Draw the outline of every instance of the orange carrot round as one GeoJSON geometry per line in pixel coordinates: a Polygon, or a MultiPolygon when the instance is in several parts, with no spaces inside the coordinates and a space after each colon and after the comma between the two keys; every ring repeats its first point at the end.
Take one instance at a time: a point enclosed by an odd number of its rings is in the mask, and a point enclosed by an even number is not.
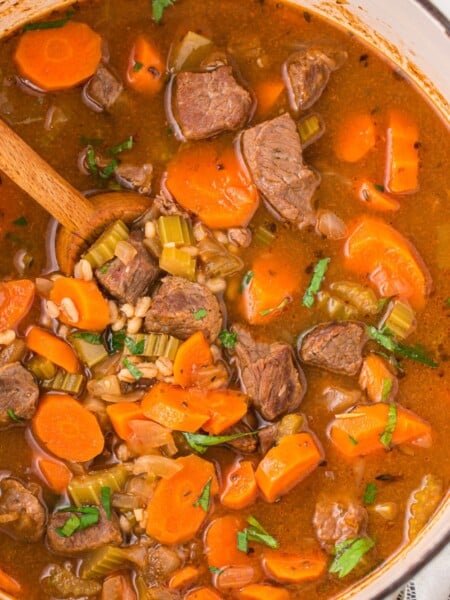
{"type": "Polygon", "coordinates": [[[238,510],[246,507],[254,503],[256,499],[258,491],[252,462],[243,460],[233,466],[226,476],[225,486],[220,498],[222,504],[228,508],[238,510]]]}
{"type": "Polygon", "coordinates": [[[94,74],[101,60],[101,37],[87,25],[79,22],[70,21],[58,28],[25,32],[20,39],[14,57],[17,66],[22,76],[44,90],[60,90],[70,88],[84,81],[94,74]]]}
{"type": "Polygon", "coordinates": [[[137,91],[149,94],[155,94],[161,90],[164,84],[165,68],[165,64],[155,46],[144,36],[141,35],[136,38],[130,53],[129,62],[126,74],[126,80],[129,86],[137,91]]]}
{"type": "Polygon", "coordinates": [[[257,209],[259,201],[257,190],[251,180],[247,170],[237,156],[233,146],[226,146],[215,141],[199,142],[183,146],[168,165],[167,171],[166,186],[168,190],[182,207],[194,213],[208,226],[212,228],[226,228],[243,226],[247,225],[257,209]]]}
{"type": "Polygon", "coordinates": [[[209,526],[205,533],[204,546],[209,567],[221,569],[228,566],[251,565],[255,562],[252,556],[238,550],[237,545],[237,532],[245,529],[247,525],[245,521],[242,517],[235,515],[225,515],[214,520],[209,526]]]}
{"type": "Polygon", "coordinates": [[[41,399],[32,421],[32,428],[37,438],[49,452],[62,459],[77,462],[82,462],[90,460],[102,452],[104,445],[104,438],[96,417],[76,400],[67,395],[46,394],[41,399]]]}
{"type": "Polygon", "coordinates": [[[191,591],[184,596],[184,600],[222,600],[221,596],[210,588],[206,587],[201,587],[191,591]]]}
{"type": "Polygon", "coordinates": [[[263,584],[251,584],[244,587],[237,593],[237,597],[241,600],[288,600],[292,597],[287,590],[269,585],[263,584]]]}
{"type": "Polygon", "coordinates": [[[367,113],[350,114],[343,120],[336,135],[334,147],[337,157],[341,160],[348,162],[358,162],[375,146],[376,140],[375,124],[371,115],[367,113]]]}
{"type": "Polygon", "coordinates": [[[33,282],[29,280],[13,280],[6,282],[0,282],[0,331],[6,329],[14,327],[26,316],[33,302],[35,291],[35,286],[33,282]]]}
{"type": "Polygon", "coordinates": [[[300,583],[317,579],[325,570],[327,563],[327,559],[326,555],[318,550],[311,550],[302,552],[290,553],[277,550],[276,552],[272,551],[264,551],[262,560],[264,569],[269,576],[277,581],[287,583],[300,583]]]}
{"type": "Polygon", "coordinates": [[[222,390],[208,390],[206,393],[206,403],[210,418],[202,425],[202,429],[213,435],[218,435],[236,423],[246,414],[248,407],[248,403],[247,396],[240,391],[228,389],[222,390]]]}
{"type": "Polygon", "coordinates": [[[197,372],[203,367],[209,366],[214,363],[210,347],[204,336],[203,332],[197,331],[179,346],[173,365],[173,372],[175,384],[187,387],[195,384],[197,372]]]}
{"type": "Polygon", "coordinates": [[[145,416],[143,415],[141,406],[139,402],[118,402],[110,404],[106,407],[106,411],[110,419],[116,433],[122,440],[128,440],[133,432],[129,424],[132,420],[147,420],[145,416]]]}
{"type": "Polygon", "coordinates": [[[412,116],[405,112],[393,108],[389,113],[388,119],[387,140],[387,163],[386,186],[392,193],[414,193],[418,188],[419,160],[418,142],[419,134],[417,125],[412,116]]]}
{"type": "Polygon", "coordinates": [[[88,281],[67,277],[59,277],[55,282],[50,294],[50,299],[58,305],[64,307],[63,299],[68,299],[72,301],[75,307],[77,314],[77,319],[72,318],[70,314],[62,310],[59,316],[59,320],[74,327],[96,331],[101,331],[106,328],[110,321],[108,304],[94,281],[88,281]]]}
{"type": "Polygon", "coordinates": [[[400,206],[399,202],[384,192],[382,186],[379,190],[374,183],[365,179],[358,182],[357,189],[357,193],[358,197],[363,203],[367,207],[380,212],[396,211],[399,210],[400,206]]]}
{"type": "Polygon", "coordinates": [[[33,326],[28,329],[26,336],[26,345],[31,351],[44,357],[65,370],[69,373],[80,373],[80,363],[73,349],[68,343],[49,332],[37,326],[33,326]]]}
{"type": "Polygon", "coordinates": [[[200,574],[199,569],[189,565],[187,565],[174,573],[171,577],[168,584],[171,589],[180,589],[188,586],[192,584],[198,579],[200,574]]]}
{"type": "Polygon", "coordinates": [[[37,461],[38,467],[42,475],[47,486],[58,494],[63,494],[67,489],[72,477],[72,473],[65,464],[42,458],[37,461]]]}
{"type": "Polygon", "coordinates": [[[22,592],[22,588],[19,582],[18,582],[11,576],[2,569],[0,567],[0,590],[9,593],[14,594],[18,594],[22,592]]]}

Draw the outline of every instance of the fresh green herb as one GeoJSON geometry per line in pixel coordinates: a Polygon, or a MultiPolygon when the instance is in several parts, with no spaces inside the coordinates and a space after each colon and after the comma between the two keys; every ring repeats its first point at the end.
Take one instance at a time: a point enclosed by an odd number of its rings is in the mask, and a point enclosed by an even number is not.
{"type": "Polygon", "coordinates": [[[249,516],[246,521],[250,526],[237,533],[237,546],[240,551],[247,553],[248,551],[248,542],[251,541],[257,542],[267,546],[272,549],[278,549],[280,545],[278,541],[273,536],[268,533],[255,517],[249,516]]]}
{"type": "Polygon", "coordinates": [[[303,305],[311,309],[314,303],[314,298],[319,291],[329,265],[331,258],[325,258],[320,260],[319,260],[314,269],[310,284],[306,290],[302,302],[303,305]]]}
{"type": "Polygon", "coordinates": [[[144,351],[145,345],[145,340],[143,339],[138,342],[134,342],[134,341],[131,337],[126,336],[124,340],[124,343],[132,355],[142,355],[144,351]]]}
{"type": "Polygon", "coordinates": [[[237,343],[237,332],[231,332],[225,329],[220,332],[218,337],[220,341],[225,348],[231,348],[231,349],[235,347],[237,343]]]}
{"type": "Polygon", "coordinates": [[[144,66],[142,62],[136,61],[133,66],[133,72],[137,72],[140,71],[143,67],[144,66]]]}
{"type": "Polygon", "coordinates": [[[98,173],[98,168],[96,164],[95,153],[92,147],[88,147],[87,151],[86,152],[86,159],[89,170],[91,174],[95,174],[98,173]]]}
{"type": "Polygon", "coordinates": [[[105,511],[108,520],[111,520],[111,488],[107,486],[103,486],[105,487],[101,487],[101,504],[105,511]]]}
{"type": "Polygon", "coordinates": [[[212,573],[218,575],[219,575],[225,570],[214,566],[211,566],[207,569],[212,573]]]}
{"type": "Polygon", "coordinates": [[[282,300],[278,306],[267,309],[264,310],[259,312],[260,317],[261,316],[266,316],[274,312],[280,311],[281,310],[287,306],[292,300],[290,297],[287,297],[282,300]]]}
{"type": "Polygon", "coordinates": [[[374,541],[367,537],[363,538],[353,538],[337,544],[335,548],[335,558],[329,570],[330,573],[337,574],[340,579],[352,571],[366,553],[374,546],[374,541]]]}
{"type": "Polygon", "coordinates": [[[382,386],[381,401],[383,402],[387,402],[391,393],[393,385],[393,379],[389,378],[383,378],[382,386]]]}
{"type": "Polygon", "coordinates": [[[450,307],[450,297],[448,298],[446,298],[445,302],[444,302],[447,307],[450,307]]]}
{"type": "Polygon", "coordinates": [[[166,130],[166,135],[169,137],[173,135],[173,131],[171,127],[168,127],[166,130]]]}
{"type": "Polygon", "coordinates": [[[69,537],[76,532],[87,528],[98,523],[99,519],[99,509],[95,507],[90,506],[76,507],[71,506],[58,510],[58,512],[70,512],[75,513],[70,516],[63,526],[56,528],[57,533],[62,537],[69,537]]]}
{"type": "Polygon", "coordinates": [[[364,504],[368,505],[372,504],[375,500],[377,495],[377,489],[376,485],[372,483],[368,483],[366,486],[363,497],[363,500],[364,504]]]}
{"type": "Polygon", "coordinates": [[[207,311],[205,308],[201,308],[199,309],[193,313],[194,319],[195,320],[203,320],[207,315],[207,311]]]}
{"type": "Polygon", "coordinates": [[[116,168],[120,163],[118,159],[113,159],[113,160],[109,162],[107,166],[101,171],[99,171],[99,174],[102,179],[108,179],[114,172],[116,168]]]}
{"type": "Polygon", "coordinates": [[[103,139],[99,138],[90,138],[83,135],[81,135],[79,139],[80,139],[80,144],[84,146],[90,145],[93,146],[99,145],[103,143],[103,139]]]}
{"type": "Polygon", "coordinates": [[[243,277],[239,290],[240,293],[243,293],[244,289],[249,286],[249,285],[251,281],[255,274],[251,271],[247,271],[243,277]]]}
{"type": "Polygon", "coordinates": [[[79,331],[72,334],[71,337],[77,339],[81,339],[86,342],[90,344],[97,345],[101,345],[102,343],[102,339],[100,334],[84,331],[79,331]]]}
{"type": "Polygon", "coordinates": [[[137,381],[143,376],[143,373],[134,365],[126,358],[123,358],[122,362],[124,365],[128,370],[134,379],[137,381]]]}
{"type": "Polygon", "coordinates": [[[5,239],[14,243],[18,245],[25,246],[27,245],[27,242],[23,239],[15,234],[11,232],[6,232],[4,236],[5,239]]]}
{"type": "Polygon", "coordinates": [[[63,526],[56,528],[56,532],[62,537],[70,537],[74,533],[80,529],[80,522],[81,524],[80,518],[74,515],[67,519],[63,526]]]}
{"type": "Polygon", "coordinates": [[[198,499],[193,505],[195,507],[199,507],[206,512],[208,512],[209,508],[211,490],[212,478],[210,478],[204,487],[198,499]]]}
{"type": "Polygon", "coordinates": [[[385,190],[384,186],[380,184],[374,183],[373,186],[375,189],[376,190],[384,194],[385,190]]]}
{"type": "Polygon", "coordinates": [[[14,410],[9,408],[6,412],[11,421],[18,423],[20,423],[24,420],[15,414],[14,410]]]}
{"type": "Polygon", "coordinates": [[[380,356],[386,360],[400,373],[404,373],[404,370],[399,362],[394,355],[390,355],[382,351],[374,351],[374,354],[380,356]]]}
{"type": "Polygon", "coordinates": [[[422,348],[418,346],[412,347],[397,342],[388,331],[384,330],[381,331],[373,326],[367,326],[366,331],[370,338],[386,349],[396,354],[416,361],[431,367],[435,368],[439,366],[435,361],[428,357],[422,348]]]}
{"type": "Polygon", "coordinates": [[[386,426],[384,432],[381,434],[380,439],[381,443],[387,448],[389,448],[391,443],[393,434],[395,430],[397,423],[397,409],[395,403],[390,403],[388,411],[388,418],[386,426]]]}
{"type": "Polygon", "coordinates": [[[112,332],[109,328],[105,337],[106,347],[109,354],[113,354],[122,350],[124,346],[126,334],[125,330],[120,330],[116,332],[112,332]]]}
{"type": "Polygon", "coordinates": [[[23,27],[23,31],[43,30],[60,28],[64,26],[72,17],[75,14],[74,11],[66,11],[66,17],[53,21],[46,21],[28,24],[23,27]]]}
{"type": "Polygon", "coordinates": [[[350,441],[353,445],[357,445],[359,444],[358,440],[349,434],[348,436],[350,441]]]}
{"type": "Polygon", "coordinates": [[[23,216],[22,216],[17,219],[13,221],[13,224],[17,226],[23,227],[28,225],[28,223],[27,219],[23,216]]]}
{"type": "Polygon", "coordinates": [[[161,20],[165,9],[172,5],[176,0],[152,0],[152,4],[153,18],[155,22],[159,23],[161,20]]]}
{"type": "Polygon", "coordinates": [[[255,432],[248,432],[229,435],[217,436],[213,436],[202,434],[197,434],[185,432],[181,432],[190,447],[200,454],[204,454],[207,451],[208,447],[223,444],[239,438],[257,434],[255,432]]]}
{"type": "Polygon", "coordinates": [[[115,155],[124,151],[124,150],[128,150],[132,148],[134,143],[134,141],[133,136],[131,136],[121,143],[116,145],[109,149],[108,153],[111,155],[115,155]]]}
{"type": "Polygon", "coordinates": [[[99,268],[101,274],[105,274],[108,270],[109,269],[109,265],[110,264],[106,263],[99,268]]]}

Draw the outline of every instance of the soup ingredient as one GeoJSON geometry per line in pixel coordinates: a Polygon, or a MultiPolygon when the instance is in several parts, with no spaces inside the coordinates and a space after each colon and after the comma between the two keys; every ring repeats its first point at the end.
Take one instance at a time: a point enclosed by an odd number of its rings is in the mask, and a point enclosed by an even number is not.
{"type": "Polygon", "coordinates": [[[7,572],[0,568],[0,590],[14,594],[18,594],[21,593],[22,589],[21,585],[11,576],[7,572]]]}
{"type": "Polygon", "coordinates": [[[336,546],[336,556],[332,564],[329,569],[330,573],[337,574],[340,578],[344,577],[354,569],[366,553],[373,548],[375,544],[374,541],[367,537],[363,538],[357,538],[344,541],[336,546]]]}
{"type": "Polygon", "coordinates": [[[20,37],[14,57],[15,62],[21,75],[43,90],[50,91],[68,89],[84,81],[94,74],[101,60],[101,37],[86,24],[79,22],[69,21],[61,27],[45,30],[27,31],[20,37]]]}
{"type": "Polygon", "coordinates": [[[132,433],[132,430],[129,424],[131,420],[141,420],[146,419],[142,411],[140,403],[136,402],[118,402],[105,407],[114,429],[118,436],[124,440],[128,440],[132,433]]]}
{"type": "Polygon", "coordinates": [[[282,551],[273,552],[265,551],[263,554],[263,565],[265,570],[269,576],[279,582],[294,583],[299,583],[316,579],[324,572],[327,564],[327,556],[318,550],[309,550],[300,552],[290,553],[282,551]]]}
{"type": "Polygon", "coordinates": [[[102,588],[102,593],[101,600],[136,600],[136,594],[128,576],[124,574],[113,574],[105,579],[102,588]]]}
{"type": "MultiPolygon", "coordinates": [[[[104,64],[100,63],[94,76],[89,80],[84,89],[84,93],[89,105],[92,101],[92,108],[98,112],[111,109],[118,99],[123,90],[123,84],[104,64]]],[[[116,176],[118,175],[119,167],[115,171],[116,176]]]]}
{"type": "Polygon", "coordinates": [[[172,576],[169,581],[169,587],[172,589],[179,589],[188,587],[198,579],[200,575],[200,573],[198,569],[192,566],[187,566],[175,572],[172,576]]]}
{"type": "Polygon", "coordinates": [[[398,389],[398,381],[391,371],[383,358],[376,354],[370,353],[364,360],[359,377],[359,384],[362,389],[366,391],[369,398],[372,402],[386,402],[394,398],[398,389]]]}
{"type": "Polygon", "coordinates": [[[409,346],[398,342],[384,329],[381,331],[372,326],[367,326],[366,330],[371,339],[375,340],[379,345],[400,356],[406,357],[431,367],[434,368],[438,367],[439,365],[427,355],[421,346],[409,346]]]}
{"type": "Polygon", "coordinates": [[[147,512],[147,534],[155,538],[163,544],[172,544],[181,543],[192,538],[200,527],[207,513],[199,506],[195,505],[202,493],[206,484],[211,480],[210,494],[212,499],[219,491],[213,463],[194,455],[175,459],[177,463],[181,464],[183,468],[169,479],[161,479],[148,505],[147,512]]]}
{"type": "Polygon", "coordinates": [[[374,183],[366,179],[364,179],[357,184],[357,194],[359,199],[369,207],[380,212],[398,211],[400,207],[400,203],[396,200],[384,192],[384,187],[374,183]]]}
{"type": "Polygon", "coordinates": [[[229,471],[226,476],[225,485],[220,498],[222,504],[228,508],[239,510],[253,504],[256,499],[258,491],[254,470],[251,462],[243,460],[235,464],[229,471]]]}
{"type": "Polygon", "coordinates": [[[262,123],[244,131],[241,137],[241,143],[242,151],[252,177],[259,191],[269,204],[283,219],[297,224],[302,227],[315,222],[315,215],[312,205],[312,198],[320,180],[317,174],[303,163],[301,144],[299,135],[295,122],[287,113],[273,119],[262,123]]]}
{"type": "Polygon", "coordinates": [[[99,582],[93,581],[88,581],[74,575],[69,568],[54,565],[49,571],[49,575],[43,579],[43,586],[45,591],[49,594],[53,596],[64,598],[88,596],[90,597],[100,592],[101,586],[99,582]]]}
{"type": "Polygon", "coordinates": [[[358,405],[351,411],[343,415],[337,415],[330,425],[329,432],[331,440],[340,452],[350,457],[370,454],[392,444],[412,443],[422,439],[425,443],[429,443],[431,438],[431,426],[409,410],[397,405],[380,402],[370,405],[358,405]],[[393,413],[392,405],[395,409],[395,418],[393,413]]]}
{"type": "Polygon", "coordinates": [[[105,231],[100,236],[89,248],[83,255],[83,258],[89,262],[92,267],[100,267],[105,263],[114,257],[117,244],[121,241],[127,240],[129,236],[129,229],[121,220],[117,220],[107,227],[105,231]]]}
{"type": "Polygon", "coordinates": [[[419,158],[419,133],[416,121],[411,115],[404,111],[396,109],[390,109],[388,117],[387,140],[387,159],[386,188],[393,193],[412,193],[418,190],[419,158]]]}
{"type": "Polygon", "coordinates": [[[210,568],[221,570],[231,565],[236,566],[251,566],[254,562],[252,555],[239,550],[237,541],[238,537],[238,532],[244,530],[246,525],[245,520],[240,516],[234,515],[224,515],[212,521],[206,531],[204,542],[205,551],[210,568]]]}
{"type": "Polygon", "coordinates": [[[326,497],[317,502],[313,519],[316,536],[322,548],[330,554],[334,554],[335,546],[349,539],[365,535],[365,532],[368,520],[368,515],[366,509],[358,502],[350,498],[337,499],[330,497],[326,497]]]}
{"type": "Polygon", "coordinates": [[[334,143],[335,153],[340,160],[348,162],[359,162],[368,152],[374,148],[376,141],[376,130],[372,115],[369,113],[348,114],[342,121],[339,126],[334,143]]]}
{"type": "Polygon", "coordinates": [[[303,432],[296,434],[283,436],[276,447],[271,448],[260,462],[256,471],[256,481],[267,502],[275,502],[280,496],[285,494],[289,491],[314,470],[323,458],[323,452],[311,434],[303,432]]]}
{"type": "Polygon", "coordinates": [[[39,390],[31,374],[18,362],[13,362],[0,367],[0,425],[6,425],[11,423],[11,420],[19,422],[23,419],[29,420],[34,414],[39,396],[39,390]]]}
{"type": "Polygon", "coordinates": [[[103,331],[109,323],[109,308],[107,303],[94,281],[86,281],[69,277],[60,277],[55,281],[49,297],[55,303],[62,308],[59,318],[63,323],[82,329],[97,331],[103,331]],[[67,298],[70,302],[70,308],[65,313],[64,308],[67,304],[67,298]]]}
{"type": "Polygon", "coordinates": [[[102,452],[104,445],[104,437],[95,416],[78,402],[69,396],[47,394],[41,397],[38,408],[32,422],[33,432],[48,451],[65,460],[84,462],[93,458],[102,452]]]}
{"type": "Polygon", "coordinates": [[[183,432],[183,436],[190,447],[198,453],[203,455],[209,447],[228,443],[230,444],[236,440],[246,437],[255,435],[257,432],[247,431],[237,431],[239,432],[228,435],[208,435],[183,432]]]}
{"type": "Polygon", "coordinates": [[[207,432],[214,435],[220,434],[238,422],[247,413],[248,405],[248,399],[242,392],[230,389],[218,390],[211,389],[206,391],[206,405],[211,416],[207,422],[203,424],[202,428],[207,432]]]}
{"type": "Polygon", "coordinates": [[[97,470],[89,473],[78,475],[71,480],[69,484],[69,495],[77,507],[83,504],[101,504],[102,489],[107,487],[113,492],[119,492],[124,486],[128,477],[128,471],[121,463],[107,469],[97,470]]]}
{"type": "Polygon", "coordinates": [[[196,267],[196,258],[183,250],[178,248],[165,246],[162,251],[159,261],[159,265],[162,270],[167,272],[174,276],[183,277],[191,281],[195,281],[196,267]]]}
{"type": "Polygon", "coordinates": [[[175,0],[152,0],[153,19],[158,23],[161,21],[165,9],[174,4],[175,0]]]}
{"type": "Polygon", "coordinates": [[[258,194],[244,166],[237,157],[233,146],[214,141],[182,146],[176,155],[168,164],[166,184],[168,190],[182,207],[196,214],[205,225],[212,228],[224,228],[246,226],[258,207],[258,194]]]}
{"type": "Polygon", "coordinates": [[[256,109],[258,117],[267,117],[274,108],[285,89],[284,82],[280,79],[275,79],[273,80],[264,80],[258,83],[254,90],[257,98],[257,107],[256,109]]]}
{"type": "Polygon", "coordinates": [[[267,546],[273,549],[278,549],[280,545],[278,541],[264,529],[264,527],[259,523],[255,517],[249,516],[246,520],[249,526],[246,527],[237,533],[237,542],[238,550],[248,553],[248,542],[254,541],[267,546]]]}
{"type": "Polygon", "coordinates": [[[26,336],[26,344],[29,350],[36,353],[62,368],[69,373],[75,374],[80,372],[80,364],[72,348],[67,342],[47,331],[37,326],[33,326],[28,329],[26,336]]]}
{"type": "Polygon", "coordinates": [[[444,496],[444,486],[441,479],[432,474],[427,474],[423,479],[418,489],[413,492],[411,498],[409,505],[409,517],[407,521],[407,534],[409,541],[413,541],[429,520],[444,496]]]}
{"type": "Polygon", "coordinates": [[[372,483],[367,483],[366,487],[364,492],[363,501],[365,505],[369,505],[374,503],[376,499],[378,491],[376,485],[372,483]]]}
{"type": "Polygon", "coordinates": [[[396,338],[401,340],[406,338],[415,329],[416,325],[415,313],[407,301],[397,300],[393,300],[389,305],[383,318],[382,323],[383,329],[391,334],[396,338]]]}
{"type": "Polygon", "coordinates": [[[388,298],[398,296],[402,299],[407,299],[416,310],[422,309],[426,299],[431,289],[431,277],[425,265],[413,245],[400,233],[382,220],[367,216],[362,216],[353,225],[345,247],[345,262],[348,269],[360,274],[367,274],[381,296],[388,298]]]}
{"type": "Polygon", "coordinates": [[[331,258],[325,258],[318,261],[314,268],[313,275],[310,283],[307,288],[303,297],[302,304],[308,308],[312,308],[314,302],[314,298],[319,291],[325,277],[326,272],[331,258]]]}
{"type": "Polygon", "coordinates": [[[221,600],[221,596],[215,592],[211,589],[206,587],[201,587],[189,592],[185,597],[185,600],[221,600]]]}
{"type": "Polygon", "coordinates": [[[15,539],[24,542],[36,542],[42,538],[46,519],[46,515],[45,510],[37,496],[40,490],[38,487],[35,494],[14,478],[7,477],[0,480],[0,515],[2,518],[0,522],[0,530],[15,539]]]}
{"type": "Polygon", "coordinates": [[[139,35],[136,39],[131,50],[126,76],[126,80],[129,86],[138,92],[151,95],[158,93],[162,88],[164,84],[165,64],[156,46],[147,38],[143,35],[139,35]]]}
{"type": "Polygon", "coordinates": [[[56,493],[61,494],[65,493],[72,478],[72,473],[64,463],[58,462],[43,458],[39,458],[37,462],[39,470],[40,470],[45,481],[48,487],[56,493]]]}
{"type": "Polygon", "coordinates": [[[250,584],[240,589],[237,597],[242,600],[287,600],[291,597],[288,591],[281,588],[263,584],[250,584]]]}
{"type": "Polygon", "coordinates": [[[170,68],[175,71],[187,70],[185,71],[193,70],[199,67],[204,59],[206,59],[213,49],[213,44],[211,40],[193,31],[188,31],[180,43],[176,45],[173,51],[171,49],[169,61],[170,68]]]}
{"type": "Polygon", "coordinates": [[[303,150],[312,143],[321,137],[325,131],[325,125],[323,120],[319,114],[310,114],[299,121],[297,125],[303,150]]]}
{"type": "Polygon", "coordinates": [[[29,310],[34,299],[35,290],[35,286],[33,282],[29,280],[12,280],[5,282],[0,282],[0,331],[14,327],[25,317],[29,310]]]}

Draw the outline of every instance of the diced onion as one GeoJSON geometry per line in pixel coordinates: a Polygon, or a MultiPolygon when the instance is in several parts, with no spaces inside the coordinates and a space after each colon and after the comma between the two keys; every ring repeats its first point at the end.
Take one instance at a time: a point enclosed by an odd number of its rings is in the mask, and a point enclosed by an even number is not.
{"type": "Polygon", "coordinates": [[[182,465],[178,463],[173,459],[158,455],[145,455],[136,459],[133,465],[132,470],[135,475],[143,474],[144,473],[153,476],[168,479],[174,475],[182,469],[182,465]]]}

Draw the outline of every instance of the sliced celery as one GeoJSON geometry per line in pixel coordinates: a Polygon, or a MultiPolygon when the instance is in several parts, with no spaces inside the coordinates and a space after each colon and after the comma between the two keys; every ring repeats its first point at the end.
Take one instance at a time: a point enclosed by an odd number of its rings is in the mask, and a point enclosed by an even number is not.
{"type": "Polygon", "coordinates": [[[270,246],[273,242],[275,238],[275,234],[266,227],[264,226],[259,226],[255,231],[253,238],[255,242],[261,246],[270,246]]]}
{"type": "Polygon", "coordinates": [[[81,374],[73,374],[69,373],[59,368],[53,378],[47,379],[41,381],[41,387],[46,390],[65,392],[66,393],[77,395],[81,392],[86,380],[85,376],[81,374]]]}
{"type": "Polygon", "coordinates": [[[189,246],[194,244],[194,239],[190,220],[184,218],[178,215],[171,215],[167,216],[160,216],[158,220],[158,227],[159,237],[162,245],[189,246]]]}
{"type": "Polygon", "coordinates": [[[317,293],[317,305],[325,310],[332,319],[343,320],[347,320],[352,319],[358,316],[358,310],[352,305],[347,303],[339,298],[332,295],[327,291],[322,291],[322,290],[317,293]]]}
{"type": "Polygon", "coordinates": [[[122,465],[116,465],[111,468],[90,473],[86,475],[75,476],[68,485],[69,494],[76,506],[80,506],[83,504],[95,504],[99,505],[101,502],[101,487],[109,487],[111,492],[120,491],[123,487],[128,477],[128,470],[122,465]]]}
{"type": "Polygon", "coordinates": [[[171,275],[183,277],[191,281],[195,280],[196,262],[196,258],[176,247],[166,247],[163,248],[159,261],[159,265],[161,269],[171,274],[171,275]]]}
{"type": "Polygon", "coordinates": [[[414,329],[416,324],[415,313],[410,305],[407,301],[395,300],[389,304],[385,317],[384,316],[382,323],[383,327],[387,329],[398,339],[405,339],[414,329]]]}
{"type": "Polygon", "coordinates": [[[284,436],[294,434],[298,432],[302,427],[304,423],[304,417],[300,414],[294,413],[290,413],[292,414],[285,415],[278,424],[276,437],[278,441],[284,436]]]}
{"type": "Polygon", "coordinates": [[[107,545],[109,546],[103,546],[87,555],[83,560],[80,573],[82,578],[89,579],[101,578],[116,570],[118,570],[128,563],[127,554],[123,549],[113,546],[107,545]]]}
{"type": "Polygon", "coordinates": [[[138,594],[138,600],[151,600],[150,593],[149,594],[150,591],[147,586],[142,576],[138,575],[135,581],[138,594]]]}
{"type": "Polygon", "coordinates": [[[342,282],[335,282],[330,285],[332,292],[355,307],[359,313],[373,315],[378,313],[379,307],[376,295],[372,289],[354,282],[340,281],[342,282]]]}
{"type": "Polygon", "coordinates": [[[121,220],[117,220],[109,226],[91,246],[83,256],[91,265],[93,267],[100,267],[113,258],[116,246],[119,241],[126,240],[129,235],[129,231],[126,225],[121,220]]]}
{"type": "Polygon", "coordinates": [[[199,67],[202,61],[209,53],[213,47],[211,40],[192,31],[189,31],[175,48],[169,60],[170,67],[176,71],[185,70],[191,70],[199,67]]]}
{"type": "Polygon", "coordinates": [[[69,337],[69,340],[75,349],[77,354],[82,362],[91,368],[106,358],[108,354],[103,344],[91,343],[85,338],[76,334],[69,337]]]}
{"type": "Polygon", "coordinates": [[[177,338],[164,334],[154,333],[146,334],[140,333],[127,336],[125,343],[124,350],[125,354],[132,354],[140,356],[144,356],[149,358],[158,357],[166,357],[173,361],[182,341],[177,338]]]}
{"type": "Polygon", "coordinates": [[[48,359],[38,355],[35,355],[27,364],[28,369],[40,380],[50,380],[56,375],[57,369],[56,365],[48,359]]]}
{"type": "Polygon", "coordinates": [[[304,118],[298,122],[297,126],[299,133],[301,139],[302,147],[304,147],[315,141],[323,134],[324,130],[324,124],[320,116],[316,114],[311,114],[304,118]]]}

